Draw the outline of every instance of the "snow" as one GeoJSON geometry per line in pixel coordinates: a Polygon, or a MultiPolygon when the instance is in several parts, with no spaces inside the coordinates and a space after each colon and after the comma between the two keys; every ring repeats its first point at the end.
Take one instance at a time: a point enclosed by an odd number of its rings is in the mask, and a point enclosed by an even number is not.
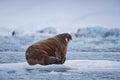
{"type": "MultiPolygon", "coordinates": [[[[0,70],[6,71],[11,70],[9,71],[13,70],[18,71],[29,69],[36,69],[34,70],[38,69],[51,71],[57,71],[59,72],[60,70],[60,72],[64,70],[84,70],[82,71],[87,70],[110,70],[108,69],[113,70],[120,70],[120,62],[115,61],[101,60],[68,60],[62,65],[54,65],[56,64],[44,66],[38,64],[36,65],[31,66],[26,63],[27,62],[17,63],[10,63],[0,64],[0,70]]],[[[54,72],[50,72],[52,73],[54,72]]]]}

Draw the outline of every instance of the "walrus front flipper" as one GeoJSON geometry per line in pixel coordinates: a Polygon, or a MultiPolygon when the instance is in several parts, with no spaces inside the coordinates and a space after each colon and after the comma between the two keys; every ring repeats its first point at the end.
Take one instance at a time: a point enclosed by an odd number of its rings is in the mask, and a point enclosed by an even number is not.
{"type": "Polygon", "coordinates": [[[51,57],[53,56],[49,57],[47,61],[46,60],[46,64],[62,64],[62,62],[59,58],[55,57],[51,57]]]}

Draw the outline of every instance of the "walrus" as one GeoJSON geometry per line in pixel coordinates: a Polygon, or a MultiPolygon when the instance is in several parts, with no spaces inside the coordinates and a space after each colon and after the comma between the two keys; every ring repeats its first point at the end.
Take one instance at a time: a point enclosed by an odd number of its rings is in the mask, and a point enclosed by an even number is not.
{"type": "Polygon", "coordinates": [[[53,37],[49,38],[45,40],[39,41],[33,44],[27,48],[25,56],[27,61],[29,65],[33,65],[38,64],[42,65],[57,64],[62,64],[64,63],[66,59],[66,55],[68,43],[71,39],[72,41],[72,36],[68,33],[61,33],[63,34],[59,34],[53,37]]]}

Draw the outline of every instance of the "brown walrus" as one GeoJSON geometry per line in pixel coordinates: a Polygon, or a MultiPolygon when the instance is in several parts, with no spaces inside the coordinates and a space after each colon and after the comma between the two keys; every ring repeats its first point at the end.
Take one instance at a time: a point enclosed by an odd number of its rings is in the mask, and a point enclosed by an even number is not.
{"type": "Polygon", "coordinates": [[[72,36],[71,35],[67,33],[62,33],[64,34],[60,34],[55,36],[51,38],[45,39],[47,40],[40,41],[28,47],[28,50],[27,48],[25,56],[28,63],[28,64],[32,65],[39,64],[43,65],[56,64],[63,64],[65,62],[66,58],[67,46],[69,41],[72,40],[72,36]]]}

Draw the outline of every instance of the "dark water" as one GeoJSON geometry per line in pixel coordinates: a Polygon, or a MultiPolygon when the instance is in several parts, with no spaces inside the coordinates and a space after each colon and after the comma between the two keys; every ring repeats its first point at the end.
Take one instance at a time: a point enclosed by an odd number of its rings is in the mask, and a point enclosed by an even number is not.
{"type": "Polygon", "coordinates": [[[116,61],[120,61],[120,52],[68,52],[67,57],[67,59],[76,59],[80,60],[78,59],[83,60],[87,60],[85,59],[90,60],[105,60],[116,61]]]}
{"type": "MultiPolygon", "coordinates": [[[[0,80],[120,80],[120,68],[118,69],[98,70],[100,69],[96,70],[73,70],[69,68],[65,68],[53,69],[54,70],[48,69],[49,70],[45,69],[36,68],[28,69],[30,68],[26,69],[20,69],[19,71],[19,68],[16,70],[13,69],[15,68],[7,70],[0,69],[0,80]]],[[[82,60],[108,60],[115,61],[119,62],[120,60],[120,53],[118,52],[68,52],[67,55],[67,59],[70,60],[75,60],[73,59],[82,60]]],[[[26,62],[25,57],[24,58],[25,53],[23,52],[0,52],[0,64],[15,63],[19,63],[26,62]]],[[[10,66],[6,66],[4,67],[8,67],[10,66]]]]}

